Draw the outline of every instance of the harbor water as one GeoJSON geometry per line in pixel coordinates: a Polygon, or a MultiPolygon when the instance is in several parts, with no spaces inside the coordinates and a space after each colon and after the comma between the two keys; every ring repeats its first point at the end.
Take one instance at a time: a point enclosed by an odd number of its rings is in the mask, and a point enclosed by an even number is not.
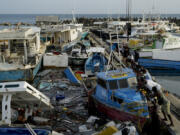
{"type": "Polygon", "coordinates": [[[165,90],[169,91],[170,92],[178,95],[179,97],[180,95],[180,76],[156,76],[155,78],[157,82],[161,84],[165,90]]]}

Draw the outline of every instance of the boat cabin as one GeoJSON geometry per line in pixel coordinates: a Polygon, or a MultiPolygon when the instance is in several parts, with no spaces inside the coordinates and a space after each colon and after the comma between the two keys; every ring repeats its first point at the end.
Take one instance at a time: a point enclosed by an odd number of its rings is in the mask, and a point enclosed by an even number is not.
{"type": "Polygon", "coordinates": [[[133,114],[138,114],[138,112],[143,110],[144,111],[140,113],[141,116],[146,117],[149,115],[148,110],[148,108],[146,104],[147,102],[145,96],[140,93],[142,92],[137,91],[136,87],[137,85],[137,81],[135,73],[130,69],[126,68],[127,69],[122,69],[122,71],[118,70],[113,71],[101,72],[97,74],[97,83],[96,90],[93,96],[97,101],[101,103],[118,109],[118,110],[122,110],[126,112],[129,112],[133,114]]]}
{"type": "Polygon", "coordinates": [[[5,29],[0,31],[0,63],[14,63],[18,65],[27,64],[36,64],[38,59],[37,56],[40,52],[41,45],[40,42],[40,29],[36,27],[30,27],[32,28],[27,28],[9,29],[5,29]]]}

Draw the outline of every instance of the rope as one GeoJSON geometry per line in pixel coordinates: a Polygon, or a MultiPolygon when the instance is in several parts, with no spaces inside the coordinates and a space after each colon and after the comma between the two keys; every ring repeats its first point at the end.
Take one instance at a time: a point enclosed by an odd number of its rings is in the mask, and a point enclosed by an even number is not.
{"type": "Polygon", "coordinates": [[[32,135],[37,135],[35,132],[28,123],[26,124],[25,125],[25,126],[31,134],[32,135]]]}

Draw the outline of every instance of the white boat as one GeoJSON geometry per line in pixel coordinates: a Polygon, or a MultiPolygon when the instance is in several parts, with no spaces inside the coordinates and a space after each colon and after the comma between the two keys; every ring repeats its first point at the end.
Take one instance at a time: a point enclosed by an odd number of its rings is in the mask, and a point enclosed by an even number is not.
{"type": "Polygon", "coordinates": [[[25,28],[9,29],[5,29],[0,31],[0,74],[1,74],[0,78],[0,82],[9,81],[18,81],[23,80],[32,81],[41,67],[41,65],[42,57],[44,53],[46,48],[45,45],[41,45],[40,40],[40,28],[34,27],[30,27],[32,28],[25,28]]]}
{"type": "Polygon", "coordinates": [[[149,69],[150,71],[151,72],[155,74],[153,75],[180,75],[180,37],[172,35],[168,35],[164,40],[156,41],[152,48],[143,48],[140,52],[140,57],[139,61],[140,65],[141,65],[149,69]]]}
{"type": "MultiPolygon", "coordinates": [[[[20,81],[18,82],[14,82],[0,83],[0,100],[2,103],[2,119],[0,122],[0,134],[6,135],[10,134],[19,135],[24,134],[24,135],[28,134],[37,135],[47,135],[45,134],[54,135],[62,135],[47,128],[38,126],[37,125],[21,124],[15,124],[16,119],[18,118],[20,114],[18,113],[17,112],[17,108],[25,108],[25,118],[32,117],[34,111],[37,109],[35,105],[39,105],[37,107],[42,110],[48,110],[53,109],[53,107],[50,102],[50,99],[31,85],[24,81],[20,81]],[[15,115],[17,114],[18,116],[15,115]]],[[[48,119],[40,117],[35,117],[36,116],[33,117],[35,121],[47,121],[48,119]]]]}

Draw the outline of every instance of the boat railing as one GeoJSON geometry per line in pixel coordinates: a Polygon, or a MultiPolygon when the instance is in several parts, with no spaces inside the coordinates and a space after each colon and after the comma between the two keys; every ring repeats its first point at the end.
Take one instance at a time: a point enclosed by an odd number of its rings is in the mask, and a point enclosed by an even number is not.
{"type": "Polygon", "coordinates": [[[50,99],[42,93],[32,86],[26,82],[25,81],[19,82],[8,82],[0,83],[0,99],[2,102],[2,119],[1,124],[11,124],[11,102],[12,102],[20,107],[23,106],[23,107],[28,105],[32,106],[40,104],[39,105],[40,108],[46,109],[53,108],[53,107],[50,102],[50,99]]]}

